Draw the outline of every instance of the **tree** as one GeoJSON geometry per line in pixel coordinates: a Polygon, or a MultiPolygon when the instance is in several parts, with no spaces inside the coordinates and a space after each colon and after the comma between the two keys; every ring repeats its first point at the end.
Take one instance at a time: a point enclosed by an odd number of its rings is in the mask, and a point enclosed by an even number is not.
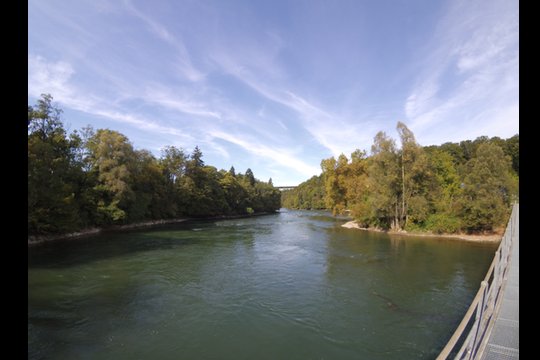
{"type": "Polygon", "coordinates": [[[314,176],[308,180],[300,184],[295,189],[285,190],[281,192],[281,202],[283,207],[295,209],[305,209],[309,210],[314,209],[326,209],[325,200],[325,183],[322,175],[318,176],[314,176]]]}
{"type": "Polygon", "coordinates": [[[355,150],[351,155],[350,162],[344,154],[340,154],[337,160],[333,158],[326,159],[321,162],[321,167],[323,171],[325,201],[326,207],[332,211],[334,215],[352,211],[353,216],[359,215],[357,211],[360,211],[359,203],[364,201],[367,188],[366,177],[367,164],[365,151],[355,150]]]}
{"type": "Polygon", "coordinates": [[[126,210],[128,222],[142,221],[146,219],[164,219],[176,216],[176,210],[175,197],[171,196],[170,187],[175,185],[171,183],[170,178],[164,176],[161,165],[149,151],[145,150],[136,150],[134,153],[134,165],[131,173],[132,183],[131,187],[134,194],[134,199],[126,210]]]}
{"type": "Polygon", "coordinates": [[[75,135],[68,137],[60,119],[61,110],[56,106],[52,104],[52,96],[43,94],[36,107],[28,106],[28,230],[30,234],[43,234],[59,232],[68,232],[76,230],[80,226],[76,198],[78,191],[78,180],[81,171],[80,165],[76,160],[76,154],[80,145],[80,138],[75,135]]]}
{"type": "MultiPolygon", "coordinates": [[[[164,175],[172,184],[176,183],[179,178],[184,175],[185,171],[186,163],[187,159],[183,149],[172,146],[167,146],[162,149],[160,163],[162,167],[164,175]]],[[[202,157],[202,153],[200,156],[202,157]]]]}
{"type": "Polygon", "coordinates": [[[234,214],[243,214],[247,207],[248,195],[245,189],[241,185],[234,175],[233,176],[229,170],[220,180],[220,185],[223,189],[226,202],[227,202],[229,207],[234,214]]]}
{"type": "Polygon", "coordinates": [[[185,175],[191,178],[195,182],[195,186],[198,186],[203,180],[204,174],[202,170],[205,164],[202,159],[203,155],[201,150],[196,146],[186,162],[185,167],[185,175]]]}
{"type": "Polygon", "coordinates": [[[255,178],[251,169],[249,168],[246,170],[245,177],[247,179],[250,186],[254,186],[255,184],[255,178]]]}
{"type": "Polygon", "coordinates": [[[166,213],[168,217],[175,217],[186,213],[186,199],[185,188],[182,186],[183,182],[183,177],[185,176],[188,159],[183,149],[172,146],[167,146],[162,149],[159,164],[162,173],[167,183],[164,190],[166,195],[163,199],[162,210],[166,213]]]}
{"type": "Polygon", "coordinates": [[[178,216],[213,216],[278,210],[281,206],[280,193],[273,185],[271,178],[268,183],[257,180],[250,169],[243,175],[236,175],[233,166],[229,172],[204,164],[202,152],[197,145],[188,157],[181,148],[170,146],[163,148],[161,157],[158,161],[148,150],[135,150],[126,136],[116,131],[101,129],[96,131],[90,126],[67,135],[60,119],[61,109],[52,104],[52,96],[44,94],[36,106],[28,106],[28,224],[29,235],[72,232],[85,227],[132,223],[152,219],[165,219],[178,216]]]}
{"type": "Polygon", "coordinates": [[[192,164],[190,164],[196,168],[201,168],[205,165],[203,160],[202,159],[203,155],[201,150],[200,150],[198,146],[196,146],[193,151],[191,155],[190,160],[192,164]]]}
{"type": "Polygon", "coordinates": [[[426,196],[429,202],[430,208],[425,221],[425,229],[438,233],[453,233],[458,232],[461,228],[461,221],[458,212],[458,201],[461,195],[461,180],[453,156],[441,147],[435,149],[428,154],[428,166],[432,174],[431,181],[427,190],[426,196]]]}
{"type": "Polygon", "coordinates": [[[127,138],[121,133],[107,129],[100,129],[95,134],[88,142],[87,145],[89,152],[89,159],[92,165],[92,172],[97,173],[97,184],[94,189],[99,193],[98,209],[97,210],[100,216],[100,221],[106,224],[121,222],[125,222],[127,219],[126,209],[130,207],[131,203],[134,199],[134,193],[131,187],[132,183],[131,173],[134,168],[135,156],[132,146],[127,138]]]}
{"type": "Polygon", "coordinates": [[[466,162],[464,151],[462,147],[457,143],[446,142],[438,147],[436,147],[440,150],[452,156],[452,158],[454,165],[458,165],[462,164],[466,162]]]}
{"type": "Polygon", "coordinates": [[[518,177],[519,175],[519,134],[517,134],[506,140],[505,147],[505,154],[509,155],[511,158],[512,164],[512,168],[517,175],[518,177]]]}
{"type": "Polygon", "coordinates": [[[429,154],[429,166],[433,172],[435,183],[435,188],[431,190],[435,212],[448,214],[453,212],[454,206],[457,199],[460,195],[461,189],[461,180],[456,167],[454,163],[452,155],[444,151],[438,149],[429,154]]]}
{"type": "Polygon", "coordinates": [[[401,226],[405,229],[411,210],[415,221],[422,221],[426,219],[427,213],[429,211],[426,196],[429,181],[428,162],[425,153],[420,145],[416,141],[413,133],[401,122],[397,122],[397,129],[401,142],[400,158],[401,178],[401,212],[400,216],[401,222],[401,226]]]}
{"type": "Polygon", "coordinates": [[[369,222],[369,214],[370,214],[368,201],[369,197],[368,176],[368,161],[366,157],[366,152],[356,149],[351,155],[351,160],[347,167],[346,175],[344,177],[342,186],[346,189],[346,198],[347,208],[352,212],[349,214],[366,226],[369,222]]]}
{"type": "Polygon", "coordinates": [[[255,189],[257,194],[258,201],[254,205],[253,209],[257,212],[270,212],[278,210],[281,206],[281,196],[280,191],[269,184],[261,181],[257,181],[255,185],[255,189]]]}
{"type": "Polygon", "coordinates": [[[39,136],[42,141],[54,141],[53,136],[54,134],[66,136],[60,117],[62,110],[56,106],[52,104],[53,97],[49,94],[41,94],[42,98],[37,101],[37,107],[28,106],[28,122],[29,132],[35,136],[39,136]]]}
{"type": "Polygon", "coordinates": [[[465,175],[463,181],[463,195],[461,199],[461,215],[466,231],[490,231],[495,226],[503,225],[507,217],[516,186],[514,179],[510,176],[511,158],[505,155],[501,147],[491,143],[484,143],[479,145],[475,156],[468,161],[465,168],[465,175]]]}
{"type": "Polygon", "coordinates": [[[327,209],[331,210],[334,215],[340,212],[342,206],[339,205],[343,203],[342,198],[344,194],[339,188],[338,175],[336,171],[338,163],[334,157],[330,157],[332,158],[325,159],[321,161],[321,167],[324,177],[325,188],[324,188],[326,196],[325,197],[325,204],[327,209]]]}
{"type": "Polygon", "coordinates": [[[350,161],[342,154],[337,160],[333,157],[321,161],[322,174],[303,183],[293,190],[282,192],[282,202],[285,207],[304,209],[325,207],[336,214],[346,210],[364,227],[374,226],[388,229],[427,230],[438,233],[453,233],[465,230],[472,232],[492,230],[508,217],[511,202],[518,198],[519,164],[519,135],[504,140],[497,137],[489,138],[483,135],[472,141],[468,140],[457,143],[447,143],[423,147],[416,142],[414,135],[403,123],[398,122],[397,127],[401,142],[401,149],[397,149],[395,141],[382,132],[376,134],[369,158],[363,151],[357,150],[351,154],[350,161]]]}
{"type": "Polygon", "coordinates": [[[385,228],[399,229],[399,212],[398,207],[400,203],[401,186],[400,179],[399,155],[396,148],[395,141],[387,136],[384,132],[378,132],[374,139],[374,143],[371,148],[372,154],[368,170],[368,185],[370,192],[370,207],[372,214],[370,217],[373,225],[385,228]]]}

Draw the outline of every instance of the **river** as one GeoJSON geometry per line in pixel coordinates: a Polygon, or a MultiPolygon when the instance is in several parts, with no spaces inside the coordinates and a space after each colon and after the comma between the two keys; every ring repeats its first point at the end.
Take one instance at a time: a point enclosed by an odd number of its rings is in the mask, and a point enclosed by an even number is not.
{"type": "Polygon", "coordinates": [[[497,245],[467,242],[453,239],[402,237],[339,227],[346,221],[323,212],[282,210],[278,214],[231,220],[191,222],[145,230],[103,234],[82,239],[55,242],[28,249],[28,354],[30,359],[397,359],[433,359],[444,346],[469,306],[492,260],[497,245]]]}

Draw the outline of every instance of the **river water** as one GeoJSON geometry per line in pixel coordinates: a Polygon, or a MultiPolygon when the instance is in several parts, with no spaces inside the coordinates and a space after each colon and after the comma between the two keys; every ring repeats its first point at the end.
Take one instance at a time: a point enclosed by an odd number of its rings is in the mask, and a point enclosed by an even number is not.
{"type": "Polygon", "coordinates": [[[339,227],[345,220],[332,217],[325,212],[282,210],[279,214],[233,220],[193,222],[149,230],[105,234],[82,239],[58,242],[28,249],[28,351],[30,359],[374,359],[433,359],[444,346],[463,316],[487,271],[496,249],[496,244],[480,244],[451,239],[400,237],[339,227]]]}

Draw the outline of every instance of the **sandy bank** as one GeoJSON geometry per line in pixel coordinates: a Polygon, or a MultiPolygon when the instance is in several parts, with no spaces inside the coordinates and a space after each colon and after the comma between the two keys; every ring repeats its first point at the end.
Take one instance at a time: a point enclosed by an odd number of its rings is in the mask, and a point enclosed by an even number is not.
{"type": "Polygon", "coordinates": [[[408,232],[403,230],[398,232],[394,231],[385,231],[380,229],[370,228],[365,228],[361,227],[354,221],[349,221],[341,226],[347,228],[352,228],[366,231],[381,232],[386,233],[390,235],[401,236],[414,236],[450,238],[460,239],[462,240],[480,242],[497,242],[501,240],[502,234],[475,235],[463,234],[444,234],[424,233],[408,232]]]}

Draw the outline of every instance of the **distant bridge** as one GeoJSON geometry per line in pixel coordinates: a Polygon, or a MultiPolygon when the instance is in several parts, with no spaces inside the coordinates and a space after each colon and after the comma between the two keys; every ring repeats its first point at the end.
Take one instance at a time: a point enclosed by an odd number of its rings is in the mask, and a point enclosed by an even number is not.
{"type": "Polygon", "coordinates": [[[298,186],[274,186],[281,191],[288,190],[290,190],[295,188],[298,186]]]}
{"type": "Polygon", "coordinates": [[[445,347],[436,360],[445,360],[453,351],[459,340],[463,337],[462,345],[454,359],[494,360],[519,359],[519,204],[514,204],[512,213],[502,240],[487,274],[481,284],[478,292],[461,322],[445,347]]]}

